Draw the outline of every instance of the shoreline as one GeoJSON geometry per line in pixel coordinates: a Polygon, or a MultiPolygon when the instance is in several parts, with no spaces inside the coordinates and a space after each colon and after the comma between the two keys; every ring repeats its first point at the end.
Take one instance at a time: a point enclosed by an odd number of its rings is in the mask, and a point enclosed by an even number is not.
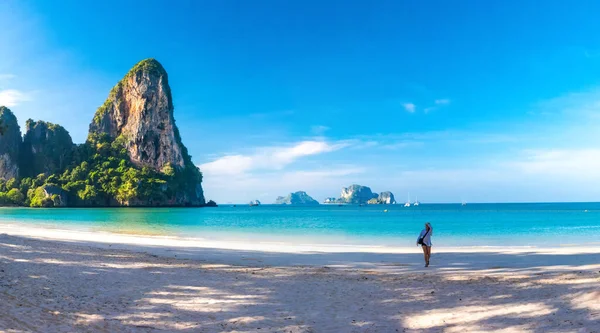
{"type": "Polygon", "coordinates": [[[496,272],[517,270],[524,271],[565,271],[576,265],[583,270],[600,269],[600,246],[582,247],[556,247],[548,248],[526,247],[433,247],[432,266],[424,270],[421,247],[400,247],[308,244],[287,244],[283,242],[269,242],[208,240],[199,238],[121,234],[106,232],[69,230],[2,223],[0,227],[0,234],[17,237],[103,249],[120,250],[149,254],[157,257],[184,259],[238,266],[247,266],[290,267],[297,266],[320,267],[324,266],[348,269],[366,269],[389,272],[409,272],[432,271],[445,273],[477,271],[487,270],[496,272]]]}
{"type": "MultiPolygon", "coordinates": [[[[59,241],[87,241],[99,244],[103,243],[133,245],[146,245],[176,247],[190,247],[232,250],[242,250],[281,253],[317,252],[340,253],[348,251],[370,253],[421,253],[420,247],[394,246],[370,244],[336,243],[286,242],[292,237],[284,236],[283,240],[253,239],[244,240],[236,239],[215,239],[199,237],[184,237],[173,235],[162,235],[138,233],[118,232],[99,230],[82,230],[38,225],[34,226],[17,223],[9,223],[1,222],[0,227],[0,234],[4,234],[59,241]]],[[[539,252],[561,254],[587,252],[600,253],[600,242],[590,242],[584,245],[562,244],[551,246],[537,246],[533,245],[513,246],[434,246],[437,253],[455,252],[462,253],[485,252],[495,252],[499,251],[515,253],[532,252],[539,252]]]]}

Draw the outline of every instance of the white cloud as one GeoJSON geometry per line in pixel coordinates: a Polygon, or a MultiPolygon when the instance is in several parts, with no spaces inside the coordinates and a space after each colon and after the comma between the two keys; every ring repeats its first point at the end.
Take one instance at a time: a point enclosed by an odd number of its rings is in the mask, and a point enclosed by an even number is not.
{"type": "Polygon", "coordinates": [[[343,167],[337,168],[338,167],[325,170],[294,171],[285,173],[283,175],[284,178],[288,178],[292,180],[299,179],[304,182],[307,179],[316,179],[334,177],[341,177],[355,174],[359,174],[365,172],[365,169],[361,167],[343,167]]]}
{"type": "Polygon", "coordinates": [[[321,202],[325,197],[338,195],[341,188],[355,182],[354,178],[365,172],[364,168],[345,165],[333,165],[326,169],[320,169],[285,171],[272,171],[261,173],[251,173],[235,175],[219,175],[205,178],[203,185],[207,198],[215,200],[220,203],[242,203],[257,199],[265,203],[271,203],[278,196],[301,190],[305,191],[315,199],[321,202]]]}
{"type": "MultiPolygon", "coordinates": [[[[266,148],[249,155],[229,154],[230,160],[224,159],[222,168],[239,166],[246,172],[205,177],[206,196],[221,202],[244,202],[253,199],[270,202],[279,195],[303,189],[318,200],[331,196],[338,196],[341,187],[354,183],[366,185],[377,191],[390,190],[399,198],[404,198],[407,192],[425,202],[501,202],[598,201],[600,195],[600,138],[597,129],[600,124],[600,88],[581,93],[574,93],[533,105],[535,111],[551,112],[552,117],[530,117],[517,121],[500,121],[480,127],[447,128],[428,132],[370,134],[334,142],[350,147],[345,153],[336,154],[336,163],[347,163],[342,165],[306,170],[292,170],[289,161],[300,155],[288,146],[277,149],[288,153],[278,154],[266,148]],[[266,154],[268,160],[283,161],[274,164],[284,167],[267,167],[256,161],[266,154]],[[357,152],[362,157],[356,161],[357,152]]],[[[432,100],[430,107],[440,109],[451,103],[432,100]]],[[[325,161],[313,159],[309,165],[323,166],[325,161]]]]}
{"type": "Polygon", "coordinates": [[[450,99],[438,99],[434,101],[434,106],[432,106],[424,108],[424,113],[428,113],[444,106],[446,106],[450,104],[451,103],[450,99]]]}
{"type": "Polygon", "coordinates": [[[230,155],[222,157],[214,161],[200,165],[200,169],[206,174],[215,175],[220,175],[224,174],[229,175],[241,174],[247,172],[255,170],[280,170],[298,159],[306,156],[322,154],[340,149],[348,145],[347,143],[339,143],[331,144],[324,141],[303,141],[292,146],[282,147],[267,147],[257,149],[255,153],[250,155],[230,155]]]}
{"type": "MultiPolygon", "coordinates": [[[[453,160],[445,159],[414,164],[410,159],[391,168],[388,161],[380,165],[334,165],[330,167],[305,170],[266,170],[229,175],[219,174],[205,177],[205,188],[207,197],[222,202],[244,202],[255,199],[268,203],[278,196],[299,190],[304,190],[320,201],[326,197],[339,195],[341,187],[354,183],[364,184],[377,191],[390,190],[398,197],[403,197],[408,192],[425,202],[473,202],[576,201],[589,201],[600,196],[600,149],[549,149],[547,150],[520,150],[510,155],[501,154],[481,155],[476,162],[455,164],[453,160]]],[[[242,164],[247,162],[243,159],[236,164],[242,164]]]]}
{"type": "MultiPolygon", "coordinates": [[[[374,189],[385,185],[398,196],[404,191],[417,195],[423,202],[459,202],[463,200],[470,202],[512,202],[597,201],[600,196],[600,175],[597,171],[600,167],[600,149],[549,149],[547,150],[522,150],[511,156],[482,156],[477,164],[470,165],[459,165],[455,167],[445,167],[439,164],[435,167],[419,169],[408,166],[404,169],[394,173],[382,180],[374,179],[369,183],[374,189]]],[[[369,173],[377,173],[376,169],[369,173]]],[[[443,163],[448,164],[446,159],[443,163]]]]}
{"type": "Polygon", "coordinates": [[[554,98],[542,101],[538,103],[528,113],[532,115],[556,116],[567,115],[579,120],[580,117],[589,117],[597,120],[600,113],[600,87],[595,87],[585,91],[573,92],[554,98]]]}
{"type": "Polygon", "coordinates": [[[353,149],[368,149],[379,146],[380,142],[376,140],[367,140],[353,139],[351,140],[347,140],[343,142],[346,142],[353,147],[351,148],[353,149]]]}
{"type": "Polygon", "coordinates": [[[399,142],[395,142],[382,145],[381,146],[382,149],[393,150],[416,147],[422,147],[424,144],[424,142],[414,141],[401,141],[399,142]]]}
{"type": "Polygon", "coordinates": [[[369,147],[399,142],[410,142],[429,145],[433,144],[437,145],[441,143],[471,143],[478,144],[501,143],[513,143],[525,140],[529,140],[535,136],[531,134],[517,134],[501,133],[481,130],[477,131],[457,130],[441,130],[437,131],[414,132],[368,135],[359,136],[352,140],[344,141],[351,143],[352,147],[369,147]]]}
{"type": "Polygon", "coordinates": [[[205,173],[214,174],[237,174],[242,173],[248,170],[253,167],[256,162],[253,157],[249,156],[239,155],[228,155],[220,158],[212,162],[200,165],[200,169],[205,173]]]}
{"type": "Polygon", "coordinates": [[[524,152],[522,158],[510,164],[523,172],[531,174],[553,176],[563,179],[600,179],[598,172],[600,168],[600,149],[549,149],[547,150],[529,150],[524,152]]]}
{"type": "Polygon", "coordinates": [[[406,111],[410,113],[414,113],[416,109],[416,105],[412,103],[406,103],[402,105],[406,111]]]}
{"type": "Polygon", "coordinates": [[[20,91],[12,89],[8,89],[6,90],[0,90],[0,105],[11,107],[15,106],[21,103],[22,102],[30,100],[28,95],[20,91]]]}
{"type": "Polygon", "coordinates": [[[16,76],[12,74],[0,74],[0,81],[6,81],[16,78],[16,76]]]}
{"type": "Polygon", "coordinates": [[[311,127],[311,132],[316,135],[320,136],[330,129],[330,127],[321,125],[315,125],[311,127]]]}

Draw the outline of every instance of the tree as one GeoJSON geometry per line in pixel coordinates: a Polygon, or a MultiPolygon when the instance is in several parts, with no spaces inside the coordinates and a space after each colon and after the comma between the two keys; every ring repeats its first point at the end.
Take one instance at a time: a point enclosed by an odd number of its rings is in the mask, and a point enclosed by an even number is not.
{"type": "Polygon", "coordinates": [[[6,189],[9,190],[15,188],[17,188],[19,184],[18,185],[18,181],[14,178],[10,178],[6,183],[6,189]]]}
{"type": "Polygon", "coordinates": [[[169,177],[173,177],[175,174],[175,170],[171,164],[169,163],[164,166],[161,171],[162,171],[162,173],[169,177]]]}
{"type": "Polygon", "coordinates": [[[10,190],[9,190],[7,194],[6,193],[7,198],[12,204],[17,205],[23,205],[25,197],[18,189],[14,188],[10,190]]]}

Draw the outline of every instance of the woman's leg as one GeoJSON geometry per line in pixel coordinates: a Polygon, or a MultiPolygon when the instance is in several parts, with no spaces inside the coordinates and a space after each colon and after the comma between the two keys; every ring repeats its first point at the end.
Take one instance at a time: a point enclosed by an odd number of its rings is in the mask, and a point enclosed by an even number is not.
{"type": "Polygon", "coordinates": [[[428,262],[428,253],[427,246],[423,245],[422,246],[422,247],[424,255],[424,260],[427,265],[428,262]]]}
{"type": "Polygon", "coordinates": [[[427,246],[427,257],[426,262],[428,266],[429,264],[431,253],[431,246],[427,246]]]}

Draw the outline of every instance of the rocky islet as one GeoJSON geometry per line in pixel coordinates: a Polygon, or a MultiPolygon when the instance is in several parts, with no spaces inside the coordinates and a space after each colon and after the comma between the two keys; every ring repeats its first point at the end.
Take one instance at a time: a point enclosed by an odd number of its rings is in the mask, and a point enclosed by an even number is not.
{"type": "Polygon", "coordinates": [[[396,202],[395,198],[392,192],[388,191],[382,192],[379,194],[373,192],[370,187],[354,184],[348,187],[344,187],[341,191],[340,198],[337,199],[333,198],[326,198],[324,203],[331,204],[335,203],[340,204],[395,204],[396,202]]]}
{"type": "Polygon", "coordinates": [[[289,194],[285,197],[281,196],[276,199],[276,204],[299,205],[317,205],[320,203],[314,199],[304,191],[297,191],[289,194]]]}

